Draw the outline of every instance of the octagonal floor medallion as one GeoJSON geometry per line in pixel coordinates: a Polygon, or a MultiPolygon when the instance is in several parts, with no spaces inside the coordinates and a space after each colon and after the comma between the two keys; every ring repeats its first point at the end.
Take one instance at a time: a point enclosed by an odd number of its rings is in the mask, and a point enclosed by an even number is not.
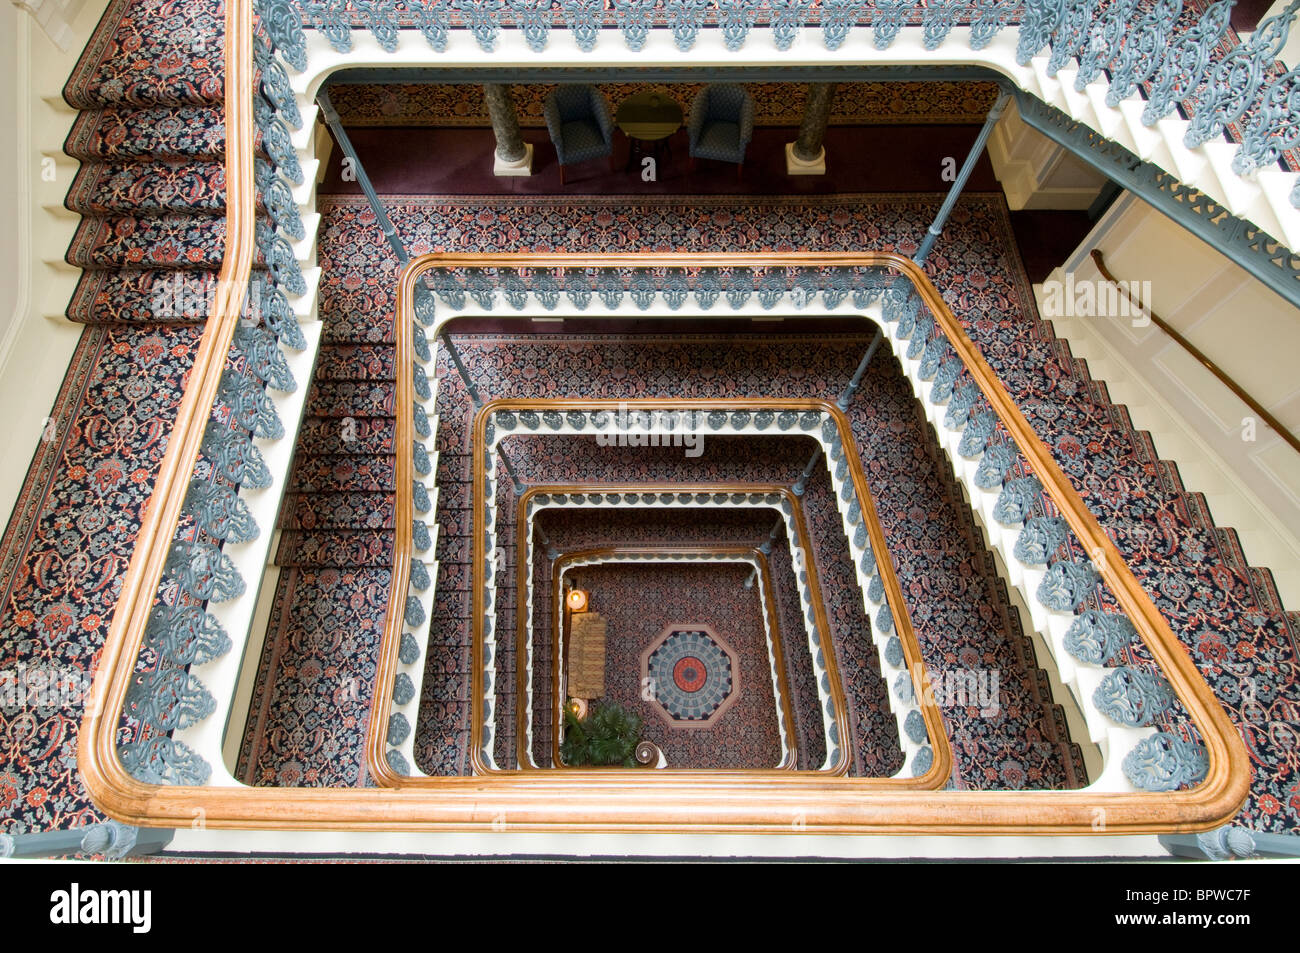
{"type": "Polygon", "coordinates": [[[739,669],[735,652],[710,626],[697,623],[674,623],[665,627],[641,655],[641,676],[647,699],[671,727],[696,728],[708,726],[715,721],[736,701],[740,694],[739,669]]]}

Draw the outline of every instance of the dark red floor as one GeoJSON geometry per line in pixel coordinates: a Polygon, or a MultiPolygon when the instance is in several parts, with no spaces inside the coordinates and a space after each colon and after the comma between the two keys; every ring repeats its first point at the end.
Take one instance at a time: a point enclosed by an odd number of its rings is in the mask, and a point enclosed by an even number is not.
{"type": "Polygon", "coordinates": [[[1084,239],[1094,223],[1085,211],[1057,211],[1025,210],[1010,213],[1012,228],[1029,280],[1033,283],[1040,283],[1069,257],[1084,239]]]}
{"type": "MultiPolygon", "coordinates": [[[[955,125],[919,126],[881,126],[833,127],[826,132],[827,174],[823,176],[787,176],[784,146],[795,138],[797,129],[757,127],[742,175],[738,179],[736,166],[703,160],[690,172],[685,130],[670,139],[672,155],[659,165],[656,181],[642,181],[640,167],[625,169],[628,152],[627,138],[616,132],[613,162],[600,159],[567,168],[567,185],[561,185],[555,153],[545,129],[524,129],[524,138],[535,145],[534,174],[526,177],[496,177],[492,170],[494,140],[490,128],[366,127],[347,130],[363,166],[380,194],[502,194],[547,195],[661,194],[827,194],[881,191],[942,192],[949,186],[941,177],[945,158],[953,157],[960,166],[979,131],[978,127],[955,125]]],[[[357,183],[341,181],[341,152],[335,150],[321,191],[325,193],[361,193],[357,183]]],[[[968,186],[972,191],[994,191],[999,188],[987,155],[978,164],[968,186]]]]}
{"type": "Polygon", "coordinates": [[[1272,5],[1271,0],[1237,0],[1236,4],[1232,9],[1230,23],[1233,29],[1239,32],[1247,32],[1254,31],[1272,5]]]}
{"type": "MultiPolygon", "coordinates": [[[[534,144],[534,174],[526,177],[497,177],[491,169],[495,142],[490,128],[364,127],[347,130],[362,164],[379,194],[442,195],[629,195],[755,194],[786,195],[887,192],[943,193],[951,184],[942,178],[946,158],[961,166],[980,127],[961,125],[900,126],[833,126],[826,132],[827,172],[824,176],[788,176],[785,170],[784,146],[796,136],[795,128],[757,127],[742,174],[732,165],[702,160],[691,172],[684,129],[670,139],[671,153],[659,164],[655,181],[644,181],[639,166],[627,168],[628,141],[616,132],[614,157],[568,167],[566,184],[561,184],[554,150],[544,129],[525,129],[524,139],[534,144]]],[[[1030,280],[1040,282],[1078,246],[1092,225],[1085,212],[1026,211],[1010,213],[1014,231],[1030,280]]],[[[342,181],[342,151],[335,148],[320,192],[328,194],[361,194],[356,181],[342,181]]],[[[1001,191],[986,152],[977,164],[966,187],[971,192],[1001,191]]]]}

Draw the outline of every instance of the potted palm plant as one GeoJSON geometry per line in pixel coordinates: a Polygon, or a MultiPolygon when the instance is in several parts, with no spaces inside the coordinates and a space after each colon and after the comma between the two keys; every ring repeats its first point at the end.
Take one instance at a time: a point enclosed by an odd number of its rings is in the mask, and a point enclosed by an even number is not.
{"type": "Polygon", "coordinates": [[[635,753],[643,725],[641,717],[613,702],[602,702],[593,706],[585,718],[580,719],[570,707],[565,709],[566,733],[560,747],[561,760],[569,767],[594,766],[612,766],[637,767],[635,753]]]}

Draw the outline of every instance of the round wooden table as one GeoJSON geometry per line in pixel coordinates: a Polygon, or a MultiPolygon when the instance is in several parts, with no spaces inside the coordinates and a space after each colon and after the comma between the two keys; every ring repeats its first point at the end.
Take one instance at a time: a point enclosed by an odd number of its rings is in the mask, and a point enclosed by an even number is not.
{"type": "Polygon", "coordinates": [[[683,114],[681,106],[670,96],[658,90],[648,90],[629,97],[620,104],[615,115],[615,124],[629,139],[631,146],[627,165],[629,169],[638,157],[651,156],[658,162],[661,151],[669,152],[667,140],[682,126],[683,114]]]}

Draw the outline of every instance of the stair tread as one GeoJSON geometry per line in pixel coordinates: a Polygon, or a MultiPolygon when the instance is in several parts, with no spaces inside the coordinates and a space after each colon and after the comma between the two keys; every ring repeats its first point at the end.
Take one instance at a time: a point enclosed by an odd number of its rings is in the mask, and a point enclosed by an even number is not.
{"type": "Polygon", "coordinates": [[[284,530],[281,536],[276,562],[282,566],[326,568],[369,567],[378,568],[392,565],[394,536],[391,530],[284,530]]]}
{"type": "Polygon", "coordinates": [[[281,528],[301,530],[323,529],[388,530],[393,529],[395,514],[395,500],[392,494],[380,491],[364,492],[347,490],[337,492],[293,493],[288,496],[284,509],[285,515],[280,522],[281,528]]]}
{"type": "Polygon", "coordinates": [[[383,382],[395,380],[395,347],[382,344],[348,344],[329,342],[321,345],[315,373],[316,381],[332,381],[383,382]]]}
{"type": "MultiPolygon", "coordinates": [[[[322,336],[322,343],[344,343],[395,344],[395,336],[390,330],[366,321],[363,314],[359,313],[355,316],[347,315],[335,316],[324,330],[322,336]]],[[[327,275],[321,290],[322,304],[331,295],[330,276],[327,275]]]]}
{"type": "Polygon", "coordinates": [[[102,108],[83,110],[73,124],[64,144],[64,152],[75,159],[92,160],[188,158],[219,161],[224,159],[225,143],[224,108],[211,106],[177,106],[139,109],[102,108]]]}
{"type": "Polygon", "coordinates": [[[226,224],[224,217],[173,213],[156,217],[115,216],[100,218],[83,218],[70,244],[65,260],[84,269],[137,268],[178,269],[215,271],[220,269],[225,254],[226,224]]]}
{"type": "Polygon", "coordinates": [[[207,306],[218,275],[217,269],[190,269],[183,273],[151,269],[87,270],[83,272],[65,313],[71,321],[87,324],[127,323],[132,324],[198,324],[207,320],[207,306]]]}
{"type": "Polygon", "coordinates": [[[204,160],[143,160],[139,161],[85,162],[77,174],[65,200],[65,207],[85,215],[105,215],[126,214],[138,216],[183,212],[213,215],[223,214],[226,206],[225,175],[224,163],[204,160]]]}
{"type": "Polygon", "coordinates": [[[347,491],[360,492],[393,491],[395,481],[393,456],[341,455],[304,456],[295,462],[288,486],[294,492],[347,491]]]}
{"type": "Polygon", "coordinates": [[[281,573],[275,600],[282,610],[261,657],[254,696],[243,735],[236,775],[249,783],[266,786],[326,785],[353,786],[364,783],[365,773],[361,745],[371,706],[382,620],[391,581],[391,567],[291,568],[281,573]],[[310,741],[284,740],[284,736],[300,730],[305,718],[320,727],[310,741]]]}
{"type": "Polygon", "coordinates": [[[394,411],[396,396],[395,382],[389,381],[338,381],[314,379],[307,400],[307,413],[315,417],[325,418],[362,417],[391,417],[394,411]]]}
{"type": "Polygon", "coordinates": [[[161,4],[141,4],[133,0],[116,0],[105,12],[63,91],[64,100],[74,107],[84,109],[120,103],[142,105],[220,103],[224,96],[225,56],[225,10],[221,0],[201,0],[180,5],[167,5],[165,14],[161,4]]]}
{"type": "Polygon", "coordinates": [[[338,454],[373,455],[389,455],[393,453],[396,425],[393,418],[357,416],[346,418],[310,416],[306,419],[299,431],[297,453],[313,455],[338,454]]]}

